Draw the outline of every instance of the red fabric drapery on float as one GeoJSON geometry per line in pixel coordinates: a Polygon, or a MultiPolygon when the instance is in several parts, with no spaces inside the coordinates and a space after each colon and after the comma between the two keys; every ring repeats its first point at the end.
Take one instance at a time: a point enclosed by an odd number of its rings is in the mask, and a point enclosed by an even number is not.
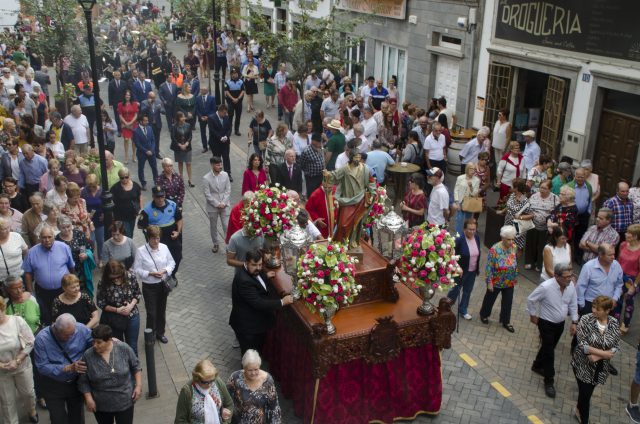
{"type": "Polygon", "coordinates": [[[431,344],[405,349],[395,358],[385,363],[369,364],[360,359],[333,366],[318,382],[316,395],[316,380],[312,373],[312,361],[310,353],[297,336],[290,331],[280,313],[276,325],[269,334],[263,356],[268,360],[271,374],[280,382],[284,396],[293,400],[295,414],[303,419],[303,423],[326,424],[338,424],[389,423],[401,419],[411,419],[420,413],[435,414],[439,412],[442,399],[442,381],[440,356],[437,347],[431,344]]]}

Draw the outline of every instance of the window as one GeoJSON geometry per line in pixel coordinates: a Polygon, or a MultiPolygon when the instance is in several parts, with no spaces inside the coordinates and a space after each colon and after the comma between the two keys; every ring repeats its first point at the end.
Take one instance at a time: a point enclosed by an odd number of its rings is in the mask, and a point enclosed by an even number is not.
{"type": "Polygon", "coordinates": [[[385,88],[389,79],[394,75],[397,80],[397,87],[399,95],[399,103],[403,102],[406,88],[406,51],[386,44],[378,43],[376,49],[375,78],[382,78],[385,88]]]}
{"type": "Polygon", "coordinates": [[[347,63],[346,65],[347,75],[351,77],[354,88],[357,88],[363,85],[365,77],[365,65],[366,41],[362,39],[359,44],[351,46],[347,51],[347,63]]]}

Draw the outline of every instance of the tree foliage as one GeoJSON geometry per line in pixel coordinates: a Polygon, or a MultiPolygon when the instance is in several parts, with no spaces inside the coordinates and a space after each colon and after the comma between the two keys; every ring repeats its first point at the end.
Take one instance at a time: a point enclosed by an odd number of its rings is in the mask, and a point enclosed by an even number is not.
{"type": "MultiPolygon", "coordinates": [[[[270,20],[262,14],[261,6],[246,2],[246,8],[249,15],[238,17],[249,24],[249,34],[264,48],[266,63],[287,62],[290,66],[289,72],[292,78],[301,83],[314,68],[320,71],[326,68],[335,74],[342,68],[353,61],[348,60],[347,51],[352,48],[359,45],[362,38],[351,35],[362,21],[350,14],[339,9],[333,4],[328,14],[321,17],[314,17],[313,13],[318,9],[319,0],[298,1],[299,12],[293,16],[294,24],[291,33],[284,31],[272,32],[270,20]]],[[[277,21],[277,27],[286,26],[285,22],[277,21]]]]}
{"type": "MultiPolygon", "coordinates": [[[[180,17],[181,24],[186,28],[192,29],[205,40],[208,28],[212,23],[213,11],[213,0],[173,0],[172,4],[175,13],[176,11],[180,17]]],[[[221,13],[218,9],[217,14],[221,13]]]]}

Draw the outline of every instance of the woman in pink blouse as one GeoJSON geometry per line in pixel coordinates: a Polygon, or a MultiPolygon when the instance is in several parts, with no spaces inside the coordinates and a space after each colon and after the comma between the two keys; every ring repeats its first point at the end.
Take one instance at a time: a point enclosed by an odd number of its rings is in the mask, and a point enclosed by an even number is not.
{"type": "Polygon", "coordinates": [[[259,190],[260,185],[267,184],[267,174],[263,165],[263,159],[258,154],[254,153],[249,157],[248,166],[243,175],[242,190],[242,194],[248,191],[255,191],[259,190]]]}
{"type": "Polygon", "coordinates": [[[625,235],[626,241],[621,243],[617,260],[621,265],[623,272],[623,285],[622,296],[613,311],[613,315],[620,323],[620,330],[623,335],[628,331],[634,310],[634,298],[640,283],[640,224],[633,224],[628,227],[625,235]],[[625,304],[624,309],[624,315],[622,321],[619,319],[623,309],[623,303],[625,304]]]}

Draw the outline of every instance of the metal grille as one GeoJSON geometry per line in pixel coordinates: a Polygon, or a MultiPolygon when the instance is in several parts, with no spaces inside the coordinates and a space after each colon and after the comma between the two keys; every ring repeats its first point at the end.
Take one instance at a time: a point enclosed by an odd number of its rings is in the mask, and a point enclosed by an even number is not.
{"type": "Polygon", "coordinates": [[[544,109],[544,114],[540,142],[541,151],[551,156],[551,158],[556,159],[558,154],[558,148],[561,136],[560,132],[565,113],[564,106],[564,102],[566,87],[566,80],[549,75],[546,93],[544,109]]]}
{"type": "Polygon", "coordinates": [[[511,66],[497,63],[491,63],[489,70],[487,89],[485,101],[485,110],[483,124],[492,129],[497,120],[499,110],[508,108],[510,102],[513,73],[511,66]]]}

